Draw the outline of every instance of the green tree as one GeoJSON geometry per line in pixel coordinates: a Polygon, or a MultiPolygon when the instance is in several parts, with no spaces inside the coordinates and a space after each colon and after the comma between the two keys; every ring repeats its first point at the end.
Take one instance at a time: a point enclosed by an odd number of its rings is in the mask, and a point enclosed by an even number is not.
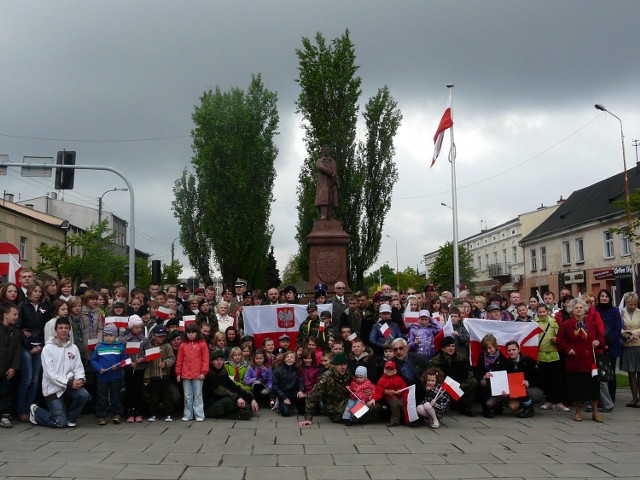
{"type": "Polygon", "coordinates": [[[211,275],[211,251],[208,233],[202,226],[201,220],[206,216],[202,204],[198,189],[198,184],[195,177],[185,169],[180,178],[176,180],[173,188],[174,196],[172,203],[173,212],[179,223],[179,235],[180,243],[183,247],[183,252],[187,257],[192,267],[207,286],[213,283],[211,275]]]}
{"type": "Polygon", "coordinates": [[[264,273],[265,277],[265,288],[269,289],[270,288],[278,287],[281,283],[280,275],[274,253],[274,248],[272,245],[267,256],[267,261],[266,268],[264,273]]]}
{"type": "MultiPolygon", "coordinates": [[[[148,258],[136,258],[135,264],[136,274],[136,286],[141,288],[147,290],[151,283],[152,277],[152,271],[149,260],[148,258]]],[[[128,268],[128,265],[125,267],[128,268]]]]}
{"type": "Polygon", "coordinates": [[[55,245],[42,245],[36,248],[39,255],[42,259],[35,270],[38,275],[48,272],[55,272],[58,278],[67,277],[71,278],[74,283],[80,280],[95,282],[95,278],[100,278],[103,283],[124,279],[126,258],[113,254],[113,241],[116,235],[110,232],[107,219],[97,225],[93,225],[83,232],[76,234],[67,235],[66,250],[63,246],[55,245]],[[70,255],[71,250],[77,254],[70,255]]]}
{"type": "Polygon", "coordinates": [[[295,254],[290,257],[288,262],[285,266],[282,277],[282,285],[293,285],[304,280],[300,272],[300,268],[299,263],[300,261],[299,254],[295,254]]]}
{"type": "MultiPolygon", "coordinates": [[[[437,285],[441,291],[446,290],[453,291],[454,287],[454,277],[453,244],[450,242],[446,242],[443,246],[439,248],[436,258],[429,272],[429,276],[428,283],[432,283],[437,285]]],[[[471,280],[476,276],[476,272],[473,266],[473,256],[460,244],[458,245],[460,266],[460,281],[468,286],[470,290],[474,290],[474,284],[471,280]]]]}
{"type": "Polygon", "coordinates": [[[190,205],[178,210],[174,201],[174,211],[180,222],[180,240],[193,266],[207,284],[212,281],[202,275],[204,260],[195,258],[206,249],[210,249],[213,261],[219,266],[224,282],[229,284],[239,276],[246,278],[252,287],[264,287],[268,250],[271,243],[272,228],[269,224],[277,149],[274,142],[279,119],[277,111],[277,94],[266,89],[260,75],[254,75],[246,92],[236,87],[224,92],[219,87],[205,91],[192,117],[196,127],[192,130],[194,156],[191,161],[196,173],[192,181],[186,173],[186,182],[181,179],[177,193],[195,195],[190,205]],[[189,237],[197,239],[198,248],[193,248],[189,237]]]}
{"type": "Polygon", "coordinates": [[[394,269],[385,263],[385,264],[378,268],[370,271],[369,275],[365,276],[363,280],[363,289],[368,291],[372,294],[376,292],[380,286],[386,284],[395,285],[396,281],[396,274],[394,269]]]}
{"type": "Polygon", "coordinates": [[[175,259],[171,263],[162,265],[162,284],[177,284],[183,269],[183,266],[179,260],[175,259]]]}
{"type": "Polygon", "coordinates": [[[362,79],[356,74],[359,67],[355,64],[355,50],[348,31],[328,44],[321,33],[317,33],[314,42],[307,38],[302,38],[302,48],[297,50],[300,92],[297,102],[297,112],[302,114],[305,146],[307,154],[299,175],[297,240],[300,272],[306,278],[309,267],[309,255],[306,239],[318,214],[314,204],[317,175],[314,162],[320,155],[321,146],[326,143],[332,147],[332,156],[336,161],[340,180],[339,207],[334,210],[335,218],[339,219],[350,238],[347,255],[348,281],[357,288],[362,288],[364,272],[376,261],[379,252],[381,233],[397,174],[393,160],[394,151],[393,140],[402,117],[387,87],[381,88],[365,107],[366,140],[357,143],[356,135],[362,79]]]}

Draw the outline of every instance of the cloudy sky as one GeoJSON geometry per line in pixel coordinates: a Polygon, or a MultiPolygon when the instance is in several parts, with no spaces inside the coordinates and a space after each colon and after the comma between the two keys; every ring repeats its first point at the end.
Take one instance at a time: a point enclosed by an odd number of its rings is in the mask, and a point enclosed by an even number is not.
{"type": "MultiPolygon", "coordinates": [[[[294,240],[297,174],[304,155],[299,117],[295,115],[297,65],[295,53],[303,36],[312,37],[319,31],[329,40],[350,29],[363,82],[362,105],[382,85],[388,85],[405,117],[396,139],[399,175],[384,232],[398,239],[400,268],[417,266],[423,255],[451,239],[451,210],[439,204],[451,203],[450,170],[446,157],[449,142],[446,138],[441,157],[431,171],[432,138],[448,97],[446,83],[454,83],[453,112],[455,127],[460,238],[477,233],[483,220],[489,228],[542,205],[551,205],[564,195],[623,170],[618,120],[592,108],[600,102],[624,120],[628,166],[636,164],[632,140],[640,137],[640,63],[637,59],[640,34],[637,25],[637,1],[422,1],[184,1],[4,1],[0,21],[3,74],[0,78],[0,152],[19,162],[24,155],[53,156],[59,149],[77,150],[77,164],[113,166],[131,180],[136,194],[136,246],[163,261],[170,260],[170,246],[179,229],[170,208],[173,182],[191,162],[191,113],[202,92],[211,87],[247,87],[252,73],[261,73],[266,86],[279,94],[279,154],[271,221],[275,228],[273,241],[280,270],[297,248],[294,240]]],[[[67,201],[97,206],[97,197],[108,189],[125,185],[112,173],[76,172],[76,189],[64,193],[67,201]]],[[[25,179],[15,170],[0,179],[1,188],[24,200],[53,190],[53,179],[25,179]]],[[[128,193],[113,192],[105,196],[105,208],[128,220],[128,193]]],[[[378,262],[395,265],[395,242],[385,237],[378,262]]]]}

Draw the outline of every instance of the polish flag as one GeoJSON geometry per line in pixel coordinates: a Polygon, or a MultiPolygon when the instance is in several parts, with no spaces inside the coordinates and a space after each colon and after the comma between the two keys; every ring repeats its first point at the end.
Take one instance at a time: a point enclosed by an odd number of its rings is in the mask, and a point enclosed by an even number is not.
{"type": "Polygon", "coordinates": [[[186,327],[184,319],[179,321],[178,329],[179,331],[184,332],[186,331],[186,327]]]}
{"type": "Polygon", "coordinates": [[[430,168],[434,165],[439,155],[445,131],[453,126],[453,123],[451,113],[451,96],[450,94],[446,108],[438,126],[437,130],[434,136],[434,149],[433,156],[430,168]]]}
{"type": "Polygon", "coordinates": [[[387,338],[392,334],[392,330],[391,329],[387,323],[384,323],[380,328],[380,330],[384,337],[387,338]]]}
{"type": "Polygon", "coordinates": [[[152,347],[154,348],[147,349],[145,352],[145,359],[146,361],[150,361],[160,359],[160,347],[152,347]]]}
{"type": "Polygon", "coordinates": [[[453,336],[454,329],[452,323],[449,318],[442,329],[438,332],[434,338],[434,343],[435,351],[438,352],[441,350],[440,346],[442,339],[446,336],[453,336]]]}
{"type": "Polygon", "coordinates": [[[124,367],[130,365],[131,365],[132,361],[130,358],[127,358],[119,363],[119,367],[124,367]]]}
{"type": "Polygon", "coordinates": [[[319,324],[319,332],[324,332],[325,328],[325,322],[323,321],[322,320],[319,324]]]}
{"type": "Polygon", "coordinates": [[[156,312],[156,316],[161,319],[165,320],[169,318],[171,313],[172,313],[172,310],[165,307],[160,306],[156,312]]]}
{"type": "Polygon", "coordinates": [[[460,387],[460,383],[451,378],[447,376],[443,382],[442,385],[443,390],[447,392],[454,401],[458,401],[464,394],[463,390],[460,387]]]}
{"type": "Polygon", "coordinates": [[[419,416],[417,412],[417,404],[415,396],[415,388],[416,390],[415,384],[410,386],[403,390],[404,408],[404,414],[407,424],[415,421],[419,419],[419,416]]]}
{"type": "Polygon", "coordinates": [[[196,323],[196,315],[186,315],[182,317],[182,318],[185,327],[191,323],[196,323]]]}
{"type": "Polygon", "coordinates": [[[99,340],[97,339],[88,339],[87,344],[88,351],[89,350],[94,350],[99,342],[99,340]]]}
{"type": "Polygon", "coordinates": [[[127,342],[126,345],[125,353],[128,355],[134,355],[138,353],[140,348],[141,342],[127,342]]]}
{"type": "Polygon", "coordinates": [[[591,366],[591,376],[593,377],[597,377],[599,373],[598,372],[598,367],[596,363],[593,363],[591,366]]]}
{"type": "Polygon", "coordinates": [[[520,345],[521,353],[530,357],[537,361],[538,359],[538,335],[544,332],[535,322],[510,322],[468,318],[463,320],[465,326],[469,332],[470,336],[470,358],[471,364],[475,366],[481,351],[481,342],[483,337],[489,333],[495,335],[499,348],[506,357],[507,355],[505,344],[509,341],[514,340],[520,345]]]}
{"type": "MultiPolygon", "coordinates": [[[[254,346],[260,349],[263,339],[269,337],[273,339],[277,342],[278,338],[285,333],[291,337],[291,345],[295,345],[300,326],[307,316],[306,305],[288,304],[280,304],[276,305],[246,306],[243,309],[244,331],[246,335],[252,335],[254,338],[254,346]]],[[[332,303],[318,305],[318,314],[325,310],[331,312],[333,307],[332,303]]]]}
{"type": "Polygon", "coordinates": [[[355,417],[359,419],[369,411],[369,408],[362,402],[358,402],[354,407],[350,409],[350,411],[355,417]]]}
{"type": "Polygon", "coordinates": [[[347,338],[348,341],[351,342],[357,338],[357,333],[353,332],[355,333],[350,334],[347,338]]]}
{"type": "Polygon", "coordinates": [[[128,326],[128,317],[125,317],[113,316],[111,317],[106,317],[105,320],[105,325],[112,324],[116,326],[118,328],[127,328],[128,326]]]}
{"type": "Polygon", "coordinates": [[[419,319],[419,312],[414,312],[408,311],[404,313],[404,323],[407,330],[413,325],[418,323],[419,319]]]}

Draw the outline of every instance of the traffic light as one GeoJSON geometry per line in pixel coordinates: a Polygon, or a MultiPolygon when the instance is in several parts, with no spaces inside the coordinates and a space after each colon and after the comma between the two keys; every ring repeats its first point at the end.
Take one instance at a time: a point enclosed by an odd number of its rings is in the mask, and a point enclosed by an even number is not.
{"type": "MultiPolygon", "coordinates": [[[[74,183],[74,177],[75,169],[58,168],[56,169],[55,184],[55,189],[73,189],[74,183]]],[[[56,165],[75,165],[76,151],[59,151],[57,154],[57,158],[56,165]]]]}

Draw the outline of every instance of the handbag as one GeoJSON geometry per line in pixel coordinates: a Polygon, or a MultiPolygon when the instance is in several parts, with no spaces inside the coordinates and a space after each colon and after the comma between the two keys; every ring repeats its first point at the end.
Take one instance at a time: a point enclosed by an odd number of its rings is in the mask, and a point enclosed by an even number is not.
{"type": "Polygon", "coordinates": [[[615,374],[615,370],[607,354],[603,353],[596,353],[596,362],[598,369],[598,377],[601,382],[607,382],[613,380],[615,374]]]}

